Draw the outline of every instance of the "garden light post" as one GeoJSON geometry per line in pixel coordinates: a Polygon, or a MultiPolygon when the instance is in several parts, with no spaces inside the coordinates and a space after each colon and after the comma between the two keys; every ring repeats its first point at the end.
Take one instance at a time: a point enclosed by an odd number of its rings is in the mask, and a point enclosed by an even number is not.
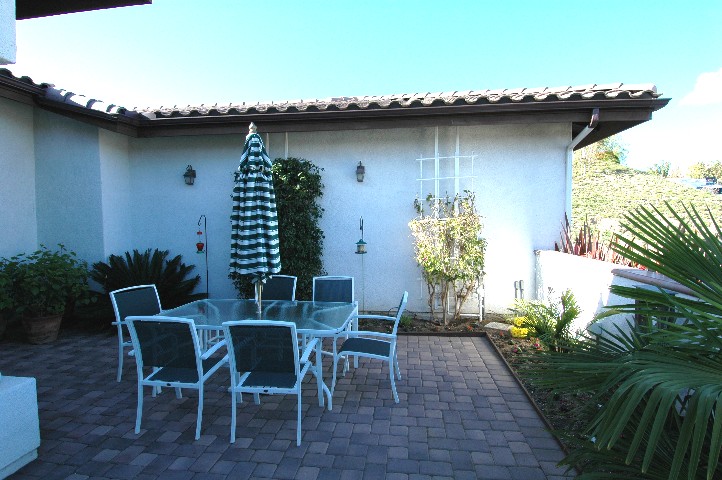
{"type": "Polygon", "coordinates": [[[367,252],[366,247],[367,243],[363,240],[363,217],[360,217],[360,224],[361,238],[356,244],[356,252],[354,253],[361,255],[361,261],[362,271],[361,276],[362,298],[362,302],[361,311],[365,311],[365,273],[364,256],[367,252]]]}

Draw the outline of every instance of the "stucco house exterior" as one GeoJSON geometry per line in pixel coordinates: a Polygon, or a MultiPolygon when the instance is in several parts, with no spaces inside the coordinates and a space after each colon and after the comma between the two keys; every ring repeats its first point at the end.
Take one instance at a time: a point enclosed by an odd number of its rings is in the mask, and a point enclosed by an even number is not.
{"type": "Polygon", "coordinates": [[[465,189],[474,190],[488,245],[484,286],[487,311],[503,312],[514,299],[514,281],[523,280],[528,293],[535,292],[534,250],[554,248],[565,213],[571,210],[571,151],[651,119],[653,113],[667,104],[652,85],[609,84],[573,87],[467,91],[228,105],[196,106],[131,110],[85,97],[0,69],[0,216],[4,223],[0,257],[62,243],[91,263],[133,249],[162,248],[183,256],[185,262],[195,264],[203,279],[200,291],[206,291],[204,256],[195,254],[197,222],[201,215],[207,216],[209,288],[211,297],[235,297],[228,275],[232,181],[250,121],[257,125],[272,158],[302,157],[321,167],[325,189],[321,204],[326,209],[321,225],[325,233],[324,264],[328,273],[356,277],[356,297],[364,300],[366,310],[387,310],[396,305],[401,291],[409,290],[409,310],[427,312],[426,290],[413,257],[413,246],[408,223],[415,215],[413,201],[430,193],[451,195],[465,189]],[[364,235],[369,254],[355,255],[360,216],[364,218],[364,235]],[[186,185],[182,176],[189,164],[198,172],[194,186],[186,185]],[[366,167],[364,181],[358,183],[355,172],[359,161],[366,167]]]}

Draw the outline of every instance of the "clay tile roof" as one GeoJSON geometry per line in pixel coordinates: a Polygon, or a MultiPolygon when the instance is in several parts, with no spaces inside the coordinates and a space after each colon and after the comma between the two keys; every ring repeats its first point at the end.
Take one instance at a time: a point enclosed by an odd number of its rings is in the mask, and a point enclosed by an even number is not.
{"type": "Polygon", "coordinates": [[[470,105],[480,106],[498,104],[539,104],[551,102],[569,102],[589,100],[644,99],[655,99],[661,96],[653,84],[629,84],[617,83],[570,86],[474,90],[408,93],[376,96],[347,96],[322,99],[303,99],[220,105],[209,105],[163,106],[128,109],[73,93],[46,83],[38,84],[28,77],[15,77],[9,70],[2,68],[0,72],[0,82],[35,94],[44,93],[43,99],[93,111],[135,117],[144,117],[150,120],[179,117],[217,117],[248,114],[259,115],[309,112],[346,112],[376,110],[411,110],[419,108],[470,105]]]}

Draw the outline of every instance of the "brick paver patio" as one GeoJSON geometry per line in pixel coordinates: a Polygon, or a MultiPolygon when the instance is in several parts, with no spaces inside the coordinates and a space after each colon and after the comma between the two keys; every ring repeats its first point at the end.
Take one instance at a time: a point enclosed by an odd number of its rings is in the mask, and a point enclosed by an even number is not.
{"type": "MultiPolygon", "coordinates": [[[[202,436],[194,442],[197,392],[187,391],[181,400],[169,388],[156,398],[146,397],[141,434],[135,435],[136,381],[135,362],[128,359],[121,384],[115,381],[117,340],[111,335],[65,332],[51,345],[34,345],[8,340],[0,341],[0,373],[37,378],[41,434],[39,457],[10,478],[15,479],[233,479],[256,478],[305,479],[540,479],[573,478],[556,465],[563,453],[486,337],[400,336],[399,357],[403,379],[397,383],[401,404],[393,403],[385,364],[362,359],[359,368],[340,380],[335,393],[333,412],[320,408],[309,376],[304,387],[302,446],[295,447],[295,396],[263,396],[259,407],[246,395],[240,408],[236,444],[229,444],[230,406],[227,370],[217,372],[206,389],[202,436]]],[[[326,377],[330,376],[330,364],[325,364],[326,377]]]]}

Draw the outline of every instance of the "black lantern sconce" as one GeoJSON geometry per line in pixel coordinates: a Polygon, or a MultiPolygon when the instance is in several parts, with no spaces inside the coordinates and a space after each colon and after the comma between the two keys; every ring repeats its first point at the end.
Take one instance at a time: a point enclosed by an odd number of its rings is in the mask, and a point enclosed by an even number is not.
{"type": "Polygon", "coordinates": [[[358,182],[362,182],[364,181],[365,171],[365,167],[362,163],[360,160],[356,168],[356,177],[358,182]]]}
{"type": "Polygon", "coordinates": [[[193,168],[192,165],[188,165],[184,174],[183,173],[184,180],[187,185],[194,185],[194,183],[196,176],[196,172],[193,168]]]}

